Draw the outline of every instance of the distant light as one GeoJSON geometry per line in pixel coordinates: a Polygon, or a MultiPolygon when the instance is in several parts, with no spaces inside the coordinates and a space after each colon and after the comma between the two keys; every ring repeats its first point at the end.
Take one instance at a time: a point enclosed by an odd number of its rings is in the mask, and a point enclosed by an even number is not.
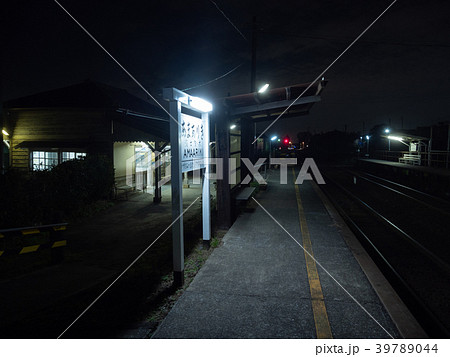
{"type": "Polygon", "coordinates": [[[366,139],[369,140],[370,138],[370,136],[368,135],[366,135],[366,139]]]}
{"type": "Polygon", "coordinates": [[[266,91],[268,89],[269,85],[268,83],[264,84],[258,91],[258,93],[262,93],[266,91]]]}
{"type": "Polygon", "coordinates": [[[292,144],[291,140],[290,142],[289,140],[289,144],[292,144]]]}
{"type": "Polygon", "coordinates": [[[279,142],[282,140],[280,139],[276,140],[279,142]]]}
{"type": "Polygon", "coordinates": [[[321,80],[324,81],[325,79],[324,75],[321,80]]]}
{"type": "Polygon", "coordinates": [[[234,124],[230,126],[230,128],[231,130],[236,128],[236,125],[234,124]]]}
{"type": "Polygon", "coordinates": [[[402,137],[394,136],[388,136],[388,139],[393,140],[399,141],[403,141],[403,138],[402,137]]]}
{"type": "Polygon", "coordinates": [[[288,139],[284,139],[284,143],[287,144],[289,143],[289,140],[288,139]]]}
{"type": "Polygon", "coordinates": [[[385,133],[389,133],[390,132],[390,128],[389,130],[388,128],[384,130],[385,133]]]}
{"type": "Polygon", "coordinates": [[[9,136],[9,134],[6,130],[2,129],[2,133],[7,136],[9,136]]]}
{"type": "Polygon", "coordinates": [[[277,139],[277,136],[273,136],[270,140],[273,141],[277,139]]]}

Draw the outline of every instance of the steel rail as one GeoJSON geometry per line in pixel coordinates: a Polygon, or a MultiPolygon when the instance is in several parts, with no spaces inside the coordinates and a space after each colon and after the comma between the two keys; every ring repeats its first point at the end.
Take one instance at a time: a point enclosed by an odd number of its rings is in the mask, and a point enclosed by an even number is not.
{"type": "Polygon", "coordinates": [[[398,183],[381,177],[376,176],[372,174],[365,172],[364,173],[364,174],[383,181],[387,182],[392,184],[406,189],[422,195],[435,200],[438,201],[443,204],[450,205],[450,202],[435,196],[429,194],[424,192],[398,183]]]}
{"type": "MultiPolygon", "coordinates": [[[[411,196],[403,192],[397,190],[393,188],[380,183],[365,177],[355,172],[351,171],[350,171],[353,175],[384,188],[396,193],[405,197],[421,204],[429,208],[439,212],[446,215],[450,216],[450,212],[429,204],[417,198],[411,196]]],[[[404,188],[412,190],[415,192],[431,197],[437,199],[437,198],[417,190],[398,184],[397,185],[404,187],[402,188],[404,188]]],[[[369,175],[371,176],[388,182],[393,184],[397,183],[387,180],[383,179],[373,175],[369,175]]]]}
{"type": "MultiPolygon", "coordinates": [[[[415,291],[403,278],[376,246],[358,225],[336,202],[329,192],[327,192],[324,186],[323,190],[327,196],[336,208],[346,223],[352,227],[354,232],[367,242],[385,266],[393,275],[402,286],[404,290],[408,293],[414,302],[422,311],[425,314],[430,318],[438,329],[447,336],[450,336],[450,332],[442,323],[435,314],[424,302],[415,291]]],[[[331,182],[337,186],[337,187],[342,189],[343,187],[334,180],[325,175],[322,175],[327,178],[327,182],[331,182]]],[[[347,193],[346,189],[343,190],[347,193]]]]}
{"type": "Polygon", "coordinates": [[[450,274],[450,265],[448,264],[416,240],[403,230],[388,219],[378,212],[365,202],[360,199],[347,189],[338,183],[334,180],[327,177],[327,179],[334,183],[334,184],[345,192],[356,201],[358,202],[370,211],[376,216],[384,222],[393,228],[404,237],[405,237],[407,241],[417,248],[420,252],[421,251],[436,264],[448,274],[450,274]]]}

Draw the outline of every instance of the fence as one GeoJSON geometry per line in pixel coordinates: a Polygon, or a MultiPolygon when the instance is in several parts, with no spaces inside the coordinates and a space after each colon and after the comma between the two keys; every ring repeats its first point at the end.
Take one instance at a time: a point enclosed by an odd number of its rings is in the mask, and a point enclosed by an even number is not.
{"type": "MultiPolygon", "coordinates": [[[[421,157],[421,166],[428,166],[438,168],[450,168],[450,153],[446,151],[431,151],[431,153],[423,152],[425,153],[420,153],[421,157]]],[[[403,157],[405,154],[409,154],[409,151],[395,151],[379,150],[372,153],[372,158],[382,160],[388,161],[399,162],[399,158],[403,157]]]]}

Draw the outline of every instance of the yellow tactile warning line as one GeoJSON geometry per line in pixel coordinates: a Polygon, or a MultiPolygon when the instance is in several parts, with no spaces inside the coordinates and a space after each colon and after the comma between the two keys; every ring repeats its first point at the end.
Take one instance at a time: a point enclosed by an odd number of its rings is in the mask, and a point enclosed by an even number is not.
{"type": "Polygon", "coordinates": [[[40,230],[38,229],[26,229],[28,230],[23,230],[21,231],[23,235],[36,234],[40,233],[40,230]]]}
{"type": "MultiPolygon", "coordinates": [[[[317,338],[322,339],[328,338],[329,339],[333,338],[324,301],[324,299],[320,281],[312,249],[312,245],[304,211],[302,204],[298,185],[294,184],[295,187],[302,238],[302,244],[305,251],[304,253],[305,257],[309,283],[313,313],[315,322],[316,332],[317,338]]],[[[293,168],[294,182],[296,178],[294,169],[293,168]]]]}
{"type": "Polygon", "coordinates": [[[62,241],[58,241],[54,242],[51,248],[53,248],[65,246],[67,245],[67,241],[65,240],[60,240],[62,241]]]}
{"type": "Polygon", "coordinates": [[[41,246],[39,245],[33,245],[31,246],[23,247],[21,251],[18,253],[21,254],[28,253],[37,251],[37,249],[41,246]]]}
{"type": "Polygon", "coordinates": [[[66,230],[66,226],[54,226],[53,229],[55,231],[57,231],[66,230]]]}

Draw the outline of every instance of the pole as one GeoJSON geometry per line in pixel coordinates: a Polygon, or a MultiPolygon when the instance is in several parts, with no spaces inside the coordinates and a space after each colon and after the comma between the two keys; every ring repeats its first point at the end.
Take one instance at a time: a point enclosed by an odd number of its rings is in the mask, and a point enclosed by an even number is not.
{"type": "Polygon", "coordinates": [[[428,166],[431,167],[431,157],[432,141],[433,131],[433,127],[431,124],[430,129],[430,138],[428,148],[428,166]]]}
{"type": "Polygon", "coordinates": [[[252,35],[251,52],[252,56],[251,69],[251,93],[255,92],[256,88],[256,59],[257,39],[256,18],[256,16],[253,16],[252,25],[252,35]]]}
{"type": "Polygon", "coordinates": [[[174,223],[172,227],[173,255],[173,264],[174,286],[179,287],[183,285],[184,281],[184,243],[183,218],[181,215],[183,211],[182,186],[182,169],[181,160],[182,156],[181,147],[181,130],[178,122],[181,122],[181,103],[176,100],[171,100],[169,103],[169,111],[173,118],[177,118],[177,123],[173,120],[170,120],[170,131],[171,153],[172,157],[171,162],[171,181],[172,203],[172,219],[174,223]]]}
{"type": "Polygon", "coordinates": [[[210,137],[209,132],[209,117],[208,113],[202,113],[203,131],[204,135],[203,140],[203,151],[205,166],[203,178],[202,183],[202,213],[203,217],[202,221],[203,229],[203,245],[208,249],[210,245],[211,232],[210,215],[210,177],[209,148],[210,137]]]}
{"type": "Polygon", "coordinates": [[[450,121],[448,125],[448,130],[447,145],[446,162],[446,167],[448,170],[449,166],[449,162],[450,146],[450,121]]]}
{"type": "Polygon", "coordinates": [[[153,202],[157,204],[161,202],[161,188],[159,185],[161,179],[162,151],[162,147],[158,141],[155,141],[155,155],[158,155],[158,157],[155,157],[155,168],[154,177],[155,175],[154,184],[154,195],[153,202]]]}
{"type": "Polygon", "coordinates": [[[0,84],[0,175],[3,175],[4,171],[4,155],[3,151],[4,151],[3,135],[3,131],[2,131],[4,127],[3,124],[2,104],[2,87],[0,84]]]}

